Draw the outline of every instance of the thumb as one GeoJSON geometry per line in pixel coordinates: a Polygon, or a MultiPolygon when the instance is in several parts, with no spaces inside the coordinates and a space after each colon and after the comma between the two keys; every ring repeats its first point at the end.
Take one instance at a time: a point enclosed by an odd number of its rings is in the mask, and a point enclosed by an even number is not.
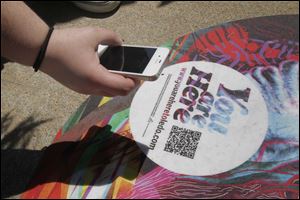
{"type": "Polygon", "coordinates": [[[118,46],[122,44],[122,40],[118,34],[110,30],[101,28],[96,28],[94,32],[95,36],[96,37],[94,37],[96,41],[95,40],[96,45],[103,44],[101,45],[105,45],[118,46]]]}

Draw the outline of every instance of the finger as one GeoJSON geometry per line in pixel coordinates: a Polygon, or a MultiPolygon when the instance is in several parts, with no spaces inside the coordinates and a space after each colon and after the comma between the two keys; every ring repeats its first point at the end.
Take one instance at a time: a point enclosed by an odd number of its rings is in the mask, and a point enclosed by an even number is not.
{"type": "Polygon", "coordinates": [[[116,96],[116,94],[113,94],[115,93],[104,91],[101,87],[99,90],[99,85],[98,85],[94,83],[89,83],[89,84],[82,88],[73,88],[73,90],[81,94],[88,95],[102,96],[111,97],[116,96]]]}
{"type": "Polygon", "coordinates": [[[90,94],[92,95],[99,96],[112,97],[117,96],[115,94],[103,91],[94,91],[90,94]]]}
{"type": "Polygon", "coordinates": [[[105,88],[104,86],[105,91],[108,91],[116,95],[125,96],[129,94],[133,89],[137,87],[137,85],[135,81],[130,78],[126,78],[120,75],[118,75],[110,73],[110,75],[106,78],[110,81],[107,81],[111,84],[107,84],[105,88]]]}
{"type": "Polygon", "coordinates": [[[95,36],[96,41],[95,41],[97,45],[99,44],[106,45],[110,45],[117,46],[122,44],[122,40],[118,34],[110,30],[101,28],[96,28],[94,34],[95,32],[96,38],[95,36]]]}
{"type": "Polygon", "coordinates": [[[138,83],[132,79],[119,75],[111,73],[101,65],[98,65],[99,70],[100,68],[99,73],[93,75],[93,80],[95,87],[94,87],[97,92],[100,88],[100,90],[114,95],[114,96],[118,95],[122,95],[122,96],[126,95],[138,85],[138,83]]]}
{"type": "Polygon", "coordinates": [[[136,87],[140,86],[142,82],[141,81],[141,80],[134,78],[128,78],[130,79],[135,83],[135,87],[136,87]]]}

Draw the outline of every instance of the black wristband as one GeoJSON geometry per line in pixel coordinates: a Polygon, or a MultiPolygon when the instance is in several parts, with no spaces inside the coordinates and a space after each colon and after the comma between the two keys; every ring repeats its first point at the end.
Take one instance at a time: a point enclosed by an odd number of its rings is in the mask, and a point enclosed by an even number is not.
{"type": "Polygon", "coordinates": [[[40,50],[36,59],[33,66],[35,72],[37,72],[44,58],[47,48],[51,35],[54,29],[55,28],[51,27],[50,28],[46,37],[42,45],[41,46],[40,50]]]}

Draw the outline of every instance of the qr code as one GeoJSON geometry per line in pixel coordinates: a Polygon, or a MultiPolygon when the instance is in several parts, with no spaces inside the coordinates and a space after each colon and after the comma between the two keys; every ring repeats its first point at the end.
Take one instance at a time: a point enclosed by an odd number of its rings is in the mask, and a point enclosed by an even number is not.
{"type": "Polygon", "coordinates": [[[175,125],[173,125],[171,131],[164,149],[164,151],[172,153],[186,157],[192,159],[194,158],[197,147],[201,136],[201,132],[195,131],[190,130],[185,128],[181,128],[175,125]]]}

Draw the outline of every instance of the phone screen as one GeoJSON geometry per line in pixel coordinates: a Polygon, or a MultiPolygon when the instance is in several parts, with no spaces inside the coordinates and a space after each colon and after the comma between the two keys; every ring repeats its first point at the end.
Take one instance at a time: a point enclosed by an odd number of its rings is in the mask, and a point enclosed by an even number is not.
{"type": "Polygon", "coordinates": [[[109,46],[101,56],[100,59],[100,63],[109,70],[120,71],[138,73],[143,73],[144,70],[154,54],[157,49],[155,48],[132,47],[122,46],[114,46],[116,47],[109,46]]]}

